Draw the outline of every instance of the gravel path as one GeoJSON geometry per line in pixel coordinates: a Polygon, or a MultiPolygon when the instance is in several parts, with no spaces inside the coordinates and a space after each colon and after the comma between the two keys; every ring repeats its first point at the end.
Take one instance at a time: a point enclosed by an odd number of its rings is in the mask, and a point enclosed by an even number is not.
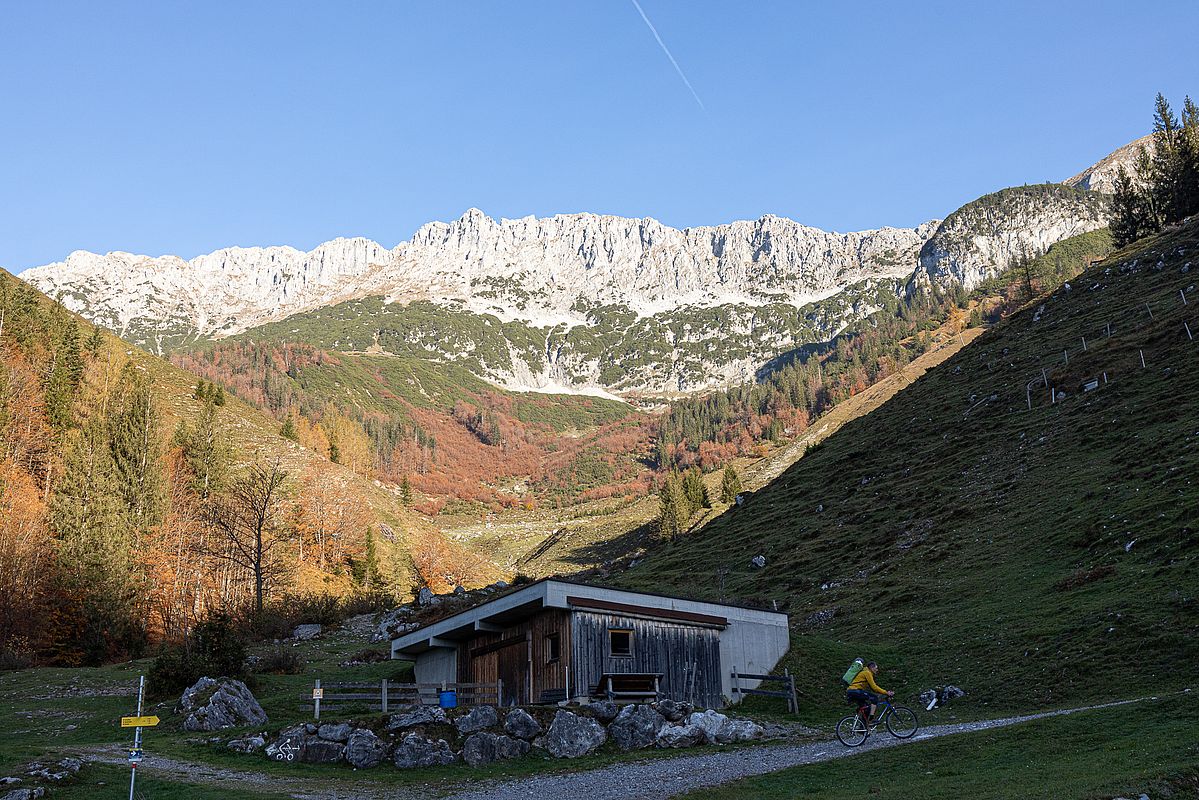
{"type": "MultiPolygon", "coordinates": [[[[289,794],[298,800],[412,800],[439,796],[449,800],[525,800],[529,798],[586,798],[590,800],[665,800],[688,791],[806,764],[816,763],[942,736],[1000,728],[1024,722],[1090,710],[1142,702],[1143,698],[1077,708],[981,721],[928,727],[911,740],[899,740],[881,731],[860,748],[846,748],[834,739],[798,745],[769,744],[725,750],[705,748],[671,758],[625,762],[587,771],[469,783],[469,788],[428,785],[423,787],[389,786],[369,780],[347,779],[344,775],[318,779],[271,775],[250,770],[231,769],[148,754],[139,769],[171,778],[202,784],[218,784],[242,790],[289,794]]],[[[125,764],[122,749],[104,748],[85,752],[91,759],[106,763],[125,764]]]]}
{"type": "Polygon", "coordinates": [[[664,800],[694,789],[714,786],[738,779],[777,771],[791,767],[832,760],[878,749],[952,734],[973,732],[1008,726],[1028,721],[1137,702],[1141,700],[1128,700],[1108,704],[975,722],[936,726],[921,730],[912,740],[899,740],[881,731],[860,748],[847,748],[835,740],[792,746],[768,745],[724,751],[709,751],[670,759],[621,764],[585,772],[479,784],[468,791],[447,795],[452,800],[522,800],[526,798],[586,798],[590,800],[628,800],[631,796],[643,800],[664,800]]]}

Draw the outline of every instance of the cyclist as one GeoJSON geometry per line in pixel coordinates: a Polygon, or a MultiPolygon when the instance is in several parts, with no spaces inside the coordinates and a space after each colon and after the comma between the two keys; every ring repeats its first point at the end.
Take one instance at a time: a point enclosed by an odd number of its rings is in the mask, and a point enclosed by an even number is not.
{"type": "Polygon", "coordinates": [[[894,695],[893,691],[885,690],[876,683],[875,677],[880,670],[876,662],[870,661],[862,668],[851,682],[846,692],[846,700],[858,704],[860,715],[868,704],[869,716],[864,715],[867,723],[872,725],[880,696],[884,694],[890,697],[894,695]]]}

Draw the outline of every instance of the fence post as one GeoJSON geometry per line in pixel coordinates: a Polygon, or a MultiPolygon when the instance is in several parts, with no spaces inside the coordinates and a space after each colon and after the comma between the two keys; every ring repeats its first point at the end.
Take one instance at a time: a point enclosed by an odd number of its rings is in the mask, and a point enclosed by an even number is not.
{"type": "Polygon", "coordinates": [[[320,711],[321,701],[323,693],[321,689],[321,679],[315,679],[314,696],[314,717],[318,722],[320,718],[320,711]]]}
{"type": "Polygon", "coordinates": [[[497,690],[496,703],[497,707],[503,707],[503,683],[502,678],[497,678],[497,690]]]}
{"type": "Polygon", "coordinates": [[[388,679],[384,678],[381,682],[381,710],[384,714],[388,713],[388,696],[389,690],[388,683],[388,679]]]}
{"type": "MultiPolygon", "coordinates": [[[[739,679],[737,669],[734,665],[732,671],[732,692],[736,695],[740,695],[739,679]]],[[[738,700],[743,699],[739,697],[738,700]]]]}
{"type": "Polygon", "coordinates": [[[784,674],[787,678],[789,693],[788,703],[790,712],[798,715],[798,708],[796,694],[794,677],[789,672],[789,668],[785,668],[784,674]]]}

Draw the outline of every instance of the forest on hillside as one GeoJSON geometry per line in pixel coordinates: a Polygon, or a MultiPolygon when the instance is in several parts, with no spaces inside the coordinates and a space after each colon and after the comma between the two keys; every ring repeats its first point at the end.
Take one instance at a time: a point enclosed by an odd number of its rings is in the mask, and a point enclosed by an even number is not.
{"type": "Polygon", "coordinates": [[[305,606],[297,597],[326,598],[318,602],[388,605],[425,584],[441,591],[459,583],[473,584],[489,574],[480,560],[425,529],[395,531],[378,522],[340,469],[318,458],[293,473],[276,457],[252,452],[229,436],[228,399],[223,388],[200,379],[186,400],[185,418],[169,427],[152,367],[171,368],[88,325],[20,281],[0,273],[0,583],[0,668],[32,663],[91,664],[137,656],[153,647],[183,640],[195,625],[216,611],[233,614],[261,634],[284,635],[291,620],[284,606],[305,606]]]}

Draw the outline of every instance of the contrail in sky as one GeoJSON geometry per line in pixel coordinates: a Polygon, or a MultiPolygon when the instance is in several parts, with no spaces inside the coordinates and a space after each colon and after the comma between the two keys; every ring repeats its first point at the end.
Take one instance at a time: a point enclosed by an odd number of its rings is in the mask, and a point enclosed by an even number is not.
{"type": "Polygon", "coordinates": [[[644,11],[638,0],[631,0],[633,4],[639,13],[661,48],[666,55],[702,110],[706,112],[706,108],[687,77],[659,34],[657,30],[644,11]]]}

